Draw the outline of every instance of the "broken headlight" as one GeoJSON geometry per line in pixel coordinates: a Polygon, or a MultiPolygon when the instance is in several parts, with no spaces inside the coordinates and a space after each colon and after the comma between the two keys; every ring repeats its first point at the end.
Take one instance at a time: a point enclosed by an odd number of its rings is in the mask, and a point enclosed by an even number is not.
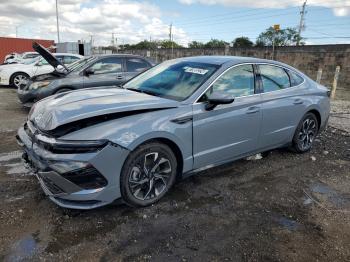
{"type": "Polygon", "coordinates": [[[51,82],[49,81],[38,81],[40,82],[35,82],[30,85],[29,89],[33,90],[37,90],[36,89],[48,86],[51,82]]]}
{"type": "Polygon", "coordinates": [[[47,150],[52,152],[55,153],[62,153],[60,154],[68,153],[66,154],[73,153],[84,153],[93,152],[103,148],[104,147],[109,143],[109,141],[105,139],[99,140],[63,140],[47,137],[40,134],[36,136],[37,143],[43,147],[47,150]]]}

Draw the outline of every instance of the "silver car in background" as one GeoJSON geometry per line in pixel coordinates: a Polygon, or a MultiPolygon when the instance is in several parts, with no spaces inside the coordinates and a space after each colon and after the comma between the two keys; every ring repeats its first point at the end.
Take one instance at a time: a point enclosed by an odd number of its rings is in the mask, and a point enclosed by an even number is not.
{"type": "Polygon", "coordinates": [[[27,122],[19,129],[17,138],[24,151],[24,159],[34,170],[43,189],[50,199],[62,207],[88,209],[105,205],[119,199],[132,206],[146,206],[154,203],[163,197],[177,179],[193,174],[197,171],[216,166],[257,153],[281,147],[290,146],[297,152],[302,153],[310,150],[315,137],[327,124],[330,108],[329,91],[299,71],[282,63],[260,59],[237,57],[204,56],[170,60],[154,67],[134,78],[119,88],[111,89],[97,88],[74,91],[55,95],[36,103],[29,114],[27,122]]]}

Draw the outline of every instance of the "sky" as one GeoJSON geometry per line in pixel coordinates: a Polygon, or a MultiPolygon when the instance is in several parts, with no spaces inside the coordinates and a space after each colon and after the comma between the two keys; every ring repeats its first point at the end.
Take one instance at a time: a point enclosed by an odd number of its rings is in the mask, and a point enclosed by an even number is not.
{"type": "MultiPolygon", "coordinates": [[[[237,37],[247,36],[254,42],[259,34],[271,25],[278,24],[282,28],[299,26],[300,12],[304,0],[157,0],[140,1],[132,0],[58,0],[60,35],[61,42],[82,40],[87,41],[93,40],[93,45],[110,45],[113,32],[118,44],[136,43],[145,39],[160,40],[169,39],[169,25],[172,24],[173,37],[175,41],[185,46],[191,41],[208,42],[212,37],[230,42],[237,37]]],[[[0,36],[16,36],[24,38],[36,38],[57,40],[57,33],[55,9],[55,0],[0,0],[0,36]]],[[[305,25],[302,35],[305,39],[306,44],[327,44],[350,43],[350,0],[308,0],[306,8],[305,25]]]]}

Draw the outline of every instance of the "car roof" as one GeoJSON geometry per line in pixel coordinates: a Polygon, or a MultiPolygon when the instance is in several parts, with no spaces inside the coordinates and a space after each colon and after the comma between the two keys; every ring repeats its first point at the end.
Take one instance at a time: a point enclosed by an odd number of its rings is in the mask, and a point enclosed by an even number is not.
{"type": "Polygon", "coordinates": [[[97,57],[131,57],[144,58],[141,55],[127,54],[96,54],[92,56],[97,57]]]}
{"type": "Polygon", "coordinates": [[[72,56],[83,57],[83,56],[79,54],[69,53],[51,53],[54,55],[64,55],[68,56],[66,55],[72,56]]]}
{"type": "Polygon", "coordinates": [[[268,63],[272,63],[281,64],[277,62],[270,60],[251,57],[231,56],[194,56],[192,57],[188,57],[180,58],[181,60],[186,61],[204,63],[213,64],[218,65],[229,64],[250,63],[264,63],[264,62],[268,63]]]}

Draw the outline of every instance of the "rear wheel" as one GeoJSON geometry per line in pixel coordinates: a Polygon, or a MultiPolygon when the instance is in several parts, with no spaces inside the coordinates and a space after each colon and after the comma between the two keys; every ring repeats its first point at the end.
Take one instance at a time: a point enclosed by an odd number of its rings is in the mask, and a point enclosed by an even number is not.
{"type": "Polygon", "coordinates": [[[309,151],[312,147],[312,145],[316,136],[318,132],[318,121],[316,116],[312,113],[307,113],[300,122],[295,132],[293,139],[293,147],[297,153],[303,153],[309,151]]]}
{"type": "Polygon", "coordinates": [[[21,72],[19,72],[14,74],[13,74],[10,79],[10,85],[15,87],[18,88],[22,85],[25,85],[27,80],[29,79],[29,75],[25,73],[21,72]]]}
{"type": "Polygon", "coordinates": [[[176,158],[172,150],[167,145],[157,142],[153,142],[142,145],[130,153],[123,167],[121,177],[121,191],[124,201],[131,206],[148,206],[160,200],[168,191],[171,188],[175,181],[177,170],[177,163],[176,158]]]}

